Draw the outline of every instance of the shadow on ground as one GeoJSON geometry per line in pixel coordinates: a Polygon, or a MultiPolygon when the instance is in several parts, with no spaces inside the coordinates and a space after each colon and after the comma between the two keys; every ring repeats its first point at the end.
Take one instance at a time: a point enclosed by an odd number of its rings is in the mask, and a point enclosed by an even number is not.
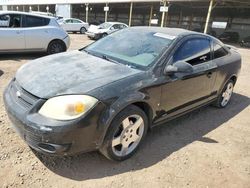
{"type": "Polygon", "coordinates": [[[234,94],[231,102],[227,108],[223,109],[219,109],[212,107],[205,107],[168,123],[165,125],[157,127],[148,133],[147,137],[135,156],[121,163],[109,161],[97,152],[93,152],[70,157],[61,157],[63,158],[40,156],[39,158],[48,169],[61,176],[80,181],[91,179],[95,179],[124,173],[129,171],[133,171],[149,167],[163,160],[173,153],[181,149],[194,141],[204,142],[204,144],[215,144],[219,142],[212,139],[205,136],[205,135],[214,130],[232,118],[233,118],[247,107],[250,105],[250,98],[239,94],[234,94]]]}
{"type": "Polygon", "coordinates": [[[0,61],[6,61],[10,60],[12,61],[19,62],[25,60],[31,60],[42,57],[48,55],[45,53],[18,53],[16,54],[1,54],[0,57],[0,61]]]}
{"type": "Polygon", "coordinates": [[[0,78],[4,73],[1,69],[0,72],[0,78]]]}

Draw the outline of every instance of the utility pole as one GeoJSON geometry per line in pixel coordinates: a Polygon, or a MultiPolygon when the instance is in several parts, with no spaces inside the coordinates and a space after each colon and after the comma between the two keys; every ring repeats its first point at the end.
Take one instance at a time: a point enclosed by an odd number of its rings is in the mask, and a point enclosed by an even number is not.
{"type": "Polygon", "coordinates": [[[215,0],[210,0],[210,3],[207,16],[206,21],[205,27],[204,30],[205,35],[206,34],[208,29],[208,26],[210,18],[213,5],[213,1],[215,0]]]}
{"type": "Polygon", "coordinates": [[[132,20],[132,16],[133,6],[133,2],[131,2],[130,7],[129,21],[129,28],[131,26],[132,20]]]}
{"type": "Polygon", "coordinates": [[[149,25],[150,26],[151,26],[151,22],[153,13],[153,5],[151,5],[150,12],[149,25]]]}
{"type": "MultiPolygon", "coordinates": [[[[165,15],[165,10],[162,12],[162,13],[161,27],[165,26],[164,25],[165,15]]],[[[164,0],[163,4],[164,2],[163,6],[165,9],[166,6],[166,0],[164,0]]]]}
{"type": "Polygon", "coordinates": [[[108,6],[107,2],[105,8],[104,6],[105,16],[105,22],[107,22],[108,18],[108,6]]]}
{"type": "Polygon", "coordinates": [[[88,13],[89,9],[88,4],[85,4],[86,8],[85,11],[86,9],[86,20],[85,20],[87,24],[88,22],[88,13]]]}

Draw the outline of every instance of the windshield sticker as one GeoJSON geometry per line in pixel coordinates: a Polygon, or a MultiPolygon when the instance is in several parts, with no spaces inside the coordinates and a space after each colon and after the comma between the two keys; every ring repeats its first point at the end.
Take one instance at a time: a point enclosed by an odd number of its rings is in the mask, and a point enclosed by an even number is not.
{"type": "Polygon", "coordinates": [[[154,36],[155,36],[167,39],[173,40],[177,37],[169,35],[168,34],[160,33],[155,33],[154,36]]]}

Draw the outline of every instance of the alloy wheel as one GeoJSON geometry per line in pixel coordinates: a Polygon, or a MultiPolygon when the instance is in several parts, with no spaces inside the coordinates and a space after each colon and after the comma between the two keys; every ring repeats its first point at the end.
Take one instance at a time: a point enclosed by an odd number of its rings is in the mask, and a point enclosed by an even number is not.
{"type": "Polygon", "coordinates": [[[232,82],[229,82],[227,85],[226,90],[222,93],[222,97],[221,106],[225,107],[228,103],[229,102],[233,92],[233,88],[234,86],[232,82]]]}
{"type": "Polygon", "coordinates": [[[59,42],[55,42],[51,43],[51,44],[49,48],[49,53],[52,54],[59,53],[64,51],[64,49],[61,43],[59,42]]]}
{"type": "Polygon", "coordinates": [[[112,141],[112,149],[114,153],[118,156],[122,157],[127,155],[131,153],[137,146],[139,144],[144,132],[144,122],[142,117],[138,115],[130,115],[122,121],[120,125],[115,133],[113,138],[112,141]]]}

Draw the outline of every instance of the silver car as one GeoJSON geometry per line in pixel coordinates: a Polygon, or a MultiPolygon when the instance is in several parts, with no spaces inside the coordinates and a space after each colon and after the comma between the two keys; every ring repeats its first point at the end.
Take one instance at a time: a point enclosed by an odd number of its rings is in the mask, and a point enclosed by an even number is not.
{"type": "Polygon", "coordinates": [[[61,23],[60,21],[59,23],[64,30],[68,32],[74,32],[72,33],[81,32],[79,33],[84,34],[87,30],[89,28],[89,24],[79,19],[73,18],[66,18],[68,19],[64,19],[61,23]]]}
{"type": "Polygon", "coordinates": [[[106,22],[99,25],[100,26],[91,25],[86,33],[87,35],[90,39],[94,39],[96,40],[106,36],[114,32],[128,27],[126,24],[118,22],[106,22]]]}
{"type": "Polygon", "coordinates": [[[0,53],[25,52],[46,52],[49,54],[59,53],[67,50],[70,44],[70,39],[67,33],[60,27],[55,18],[28,13],[13,11],[0,11],[0,53]]]}

